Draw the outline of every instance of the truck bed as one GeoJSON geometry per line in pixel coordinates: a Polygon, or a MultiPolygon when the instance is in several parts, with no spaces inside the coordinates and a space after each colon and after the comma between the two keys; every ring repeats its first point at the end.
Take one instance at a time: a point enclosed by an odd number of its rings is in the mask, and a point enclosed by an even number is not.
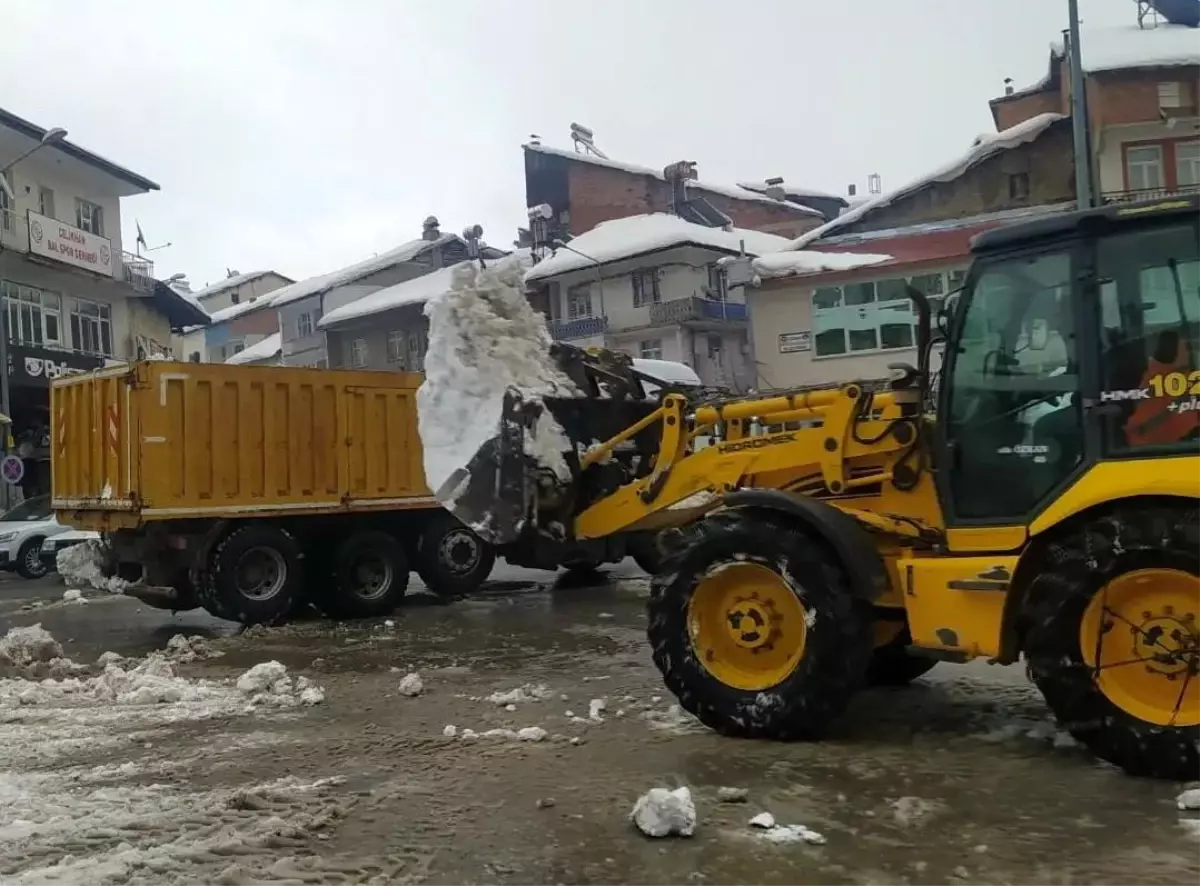
{"type": "Polygon", "coordinates": [[[78,528],[106,530],[133,527],[154,520],[292,515],[434,506],[435,502],[425,483],[414,399],[421,375],[406,373],[146,361],[55,380],[51,392],[53,506],[61,519],[78,528]]]}

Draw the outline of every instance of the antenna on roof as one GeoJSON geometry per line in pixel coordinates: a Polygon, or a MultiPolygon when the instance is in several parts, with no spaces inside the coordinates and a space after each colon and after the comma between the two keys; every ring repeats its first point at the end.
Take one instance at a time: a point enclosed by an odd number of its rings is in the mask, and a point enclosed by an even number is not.
{"type": "Polygon", "coordinates": [[[571,137],[575,146],[576,152],[580,154],[580,148],[583,147],[583,153],[589,153],[601,159],[608,159],[607,155],[595,146],[594,139],[594,131],[577,123],[571,122],[570,127],[571,137]]]}

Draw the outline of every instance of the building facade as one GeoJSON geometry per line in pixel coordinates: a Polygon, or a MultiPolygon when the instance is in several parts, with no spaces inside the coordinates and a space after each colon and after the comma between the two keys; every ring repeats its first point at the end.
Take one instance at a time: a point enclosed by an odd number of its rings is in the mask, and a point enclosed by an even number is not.
{"type": "MultiPolygon", "coordinates": [[[[1106,203],[1200,191],[1200,30],[1155,20],[1153,15],[1135,20],[1135,4],[1129,4],[1130,23],[1124,27],[1083,30],[1080,41],[1092,162],[1093,191],[1106,203]]],[[[995,98],[990,104],[998,129],[1013,126],[1048,110],[1069,115],[1071,102],[1069,55],[1061,42],[1052,47],[1046,75],[1037,83],[995,98]]]]}
{"type": "Polygon", "coordinates": [[[26,492],[48,488],[49,381],[64,373],[171,351],[172,325],[203,321],[203,314],[154,278],[153,262],[125,249],[122,236],[122,199],[159,189],[153,181],[104,159],[67,140],[62,130],[48,130],[0,109],[0,294],[3,300],[3,330],[6,338],[8,402],[3,407],[11,421],[11,442],[27,460],[26,492]]]}
{"type": "Polygon", "coordinates": [[[182,358],[194,362],[221,362],[243,349],[259,341],[265,335],[278,330],[258,314],[269,302],[262,298],[295,281],[275,271],[260,271],[244,274],[232,270],[224,280],[188,294],[211,317],[220,318],[205,325],[186,330],[176,339],[175,350],[182,358]],[[232,321],[244,316],[246,320],[236,324],[232,321]]]}

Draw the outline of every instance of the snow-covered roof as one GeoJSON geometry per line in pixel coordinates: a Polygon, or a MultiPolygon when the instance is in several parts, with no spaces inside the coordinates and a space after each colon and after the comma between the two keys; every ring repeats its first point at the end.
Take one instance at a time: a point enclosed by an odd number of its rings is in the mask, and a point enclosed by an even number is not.
{"type": "Polygon", "coordinates": [[[240,302],[210,313],[210,319],[211,325],[217,325],[231,320],[239,316],[271,306],[273,293],[267,293],[248,301],[240,302]]]}
{"type": "Polygon", "coordinates": [[[787,248],[789,240],[781,236],[752,230],[735,228],[731,231],[694,224],[672,214],[655,213],[609,220],[576,237],[554,254],[533,267],[525,278],[530,281],[542,279],[577,270],[679,246],[690,244],[736,254],[744,243],[747,254],[758,255],[787,248]]]}
{"type": "Polygon", "coordinates": [[[457,234],[442,234],[435,240],[418,239],[407,242],[391,250],[322,275],[312,277],[274,291],[272,303],[275,308],[303,298],[321,293],[340,286],[349,284],[395,265],[415,259],[427,250],[439,245],[462,240],[457,234]]]}
{"type": "MultiPolygon", "coordinates": [[[[828,200],[841,201],[844,205],[849,200],[844,196],[813,188],[799,187],[785,182],[779,185],[789,200],[797,200],[802,202],[804,197],[813,197],[828,200]]],[[[765,193],[768,188],[773,187],[765,181],[757,181],[738,182],[738,187],[760,193],[765,193]]]]}
{"type": "MultiPolygon", "coordinates": [[[[600,158],[594,155],[552,147],[536,143],[529,143],[523,146],[526,150],[538,153],[560,156],[568,159],[618,170],[638,175],[646,175],[661,181],[666,181],[662,169],[655,169],[635,164],[600,158]]],[[[688,187],[744,201],[761,202],[792,209],[807,214],[821,216],[820,212],[809,207],[775,199],[740,186],[720,184],[697,180],[688,181],[688,187]]]]}
{"type": "Polygon", "coordinates": [[[277,356],[281,350],[281,332],[276,332],[226,359],[225,364],[248,364],[277,356]]]}
{"type": "Polygon", "coordinates": [[[795,250],[764,255],[752,260],[751,265],[754,272],[759,278],[770,279],[837,271],[846,271],[892,261],[891,255],[848,252],[827,252],[812,250],[795,250]]]}
{"type": "MultiPolygon", "coordinates": [[[[1096,72],[1135,68],[1166,67],[1189,65],[1200,65],[1200,29],[1175,24],[1161,23],[1156,26],[1141,28],[1136,25],[1117,27],[1084,29],[1080,36],[1083,69],[1088,72],[1096,72]]],[[[1064,53],[1064,41],[1058,40],[1051,44],[1051,52],[1060,59],[1064,53]]]]}
{"type": "Polygon", "coordinates": [[[984,133],[977,136],[965,154],[893,191],[879,196],[845,212],[823,225],[804,233],[786,247],[792,250],[800,250],[812,243],[858,221],[870,212],[884,207],[932,183],[952,181],[988,157],[1036,139],[1052,124],[1065,119],[1064,115],[1057,113],[1042,113],[998,133],[984,133]]]}
{"type": "Polygon", "coordinates": [[[269,270],[261,270],[252,272],[238,274],[226,278],[217,283],[209,285],[200,290],[191,292],[190,294],[194,299],[202,300],[210,296],[253,281],[269,274],[275,273],[283,279],[290,281],[288,277],[269,270]]]}
{"type": "MultiPolygon", "coordinates": [[[[321,329],[351,320],[359,319],[408,305],[420,305],[437,296],[449,291],[455,268],[464,263],[460,262],[407,281],[375,291],[326,313],[317,324],[321,329]]],[[[526,265],[531,264],[531,252],[528,248],[515,251],[509,258],[513,258],[526,265]]]]}

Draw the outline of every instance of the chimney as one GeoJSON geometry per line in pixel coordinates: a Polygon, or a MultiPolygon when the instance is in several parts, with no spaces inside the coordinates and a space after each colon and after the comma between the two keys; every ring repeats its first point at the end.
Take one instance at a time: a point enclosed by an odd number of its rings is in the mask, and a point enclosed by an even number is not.
{"type": "Polygon", "coordinates": [[[1012,78],[1005,78],[1004,80],[1005,88],[1004,95],[1010,95],[1014,94],[1014,88],[1012,84],[1013,82],[1012,78]]]}
{"type": "Polygon", "coordinates": [[[428,241],[436,241],[440,238],[439,222],[436,217],[431,215],[424,220],[422,231],[422,239],[428,241]]]}

